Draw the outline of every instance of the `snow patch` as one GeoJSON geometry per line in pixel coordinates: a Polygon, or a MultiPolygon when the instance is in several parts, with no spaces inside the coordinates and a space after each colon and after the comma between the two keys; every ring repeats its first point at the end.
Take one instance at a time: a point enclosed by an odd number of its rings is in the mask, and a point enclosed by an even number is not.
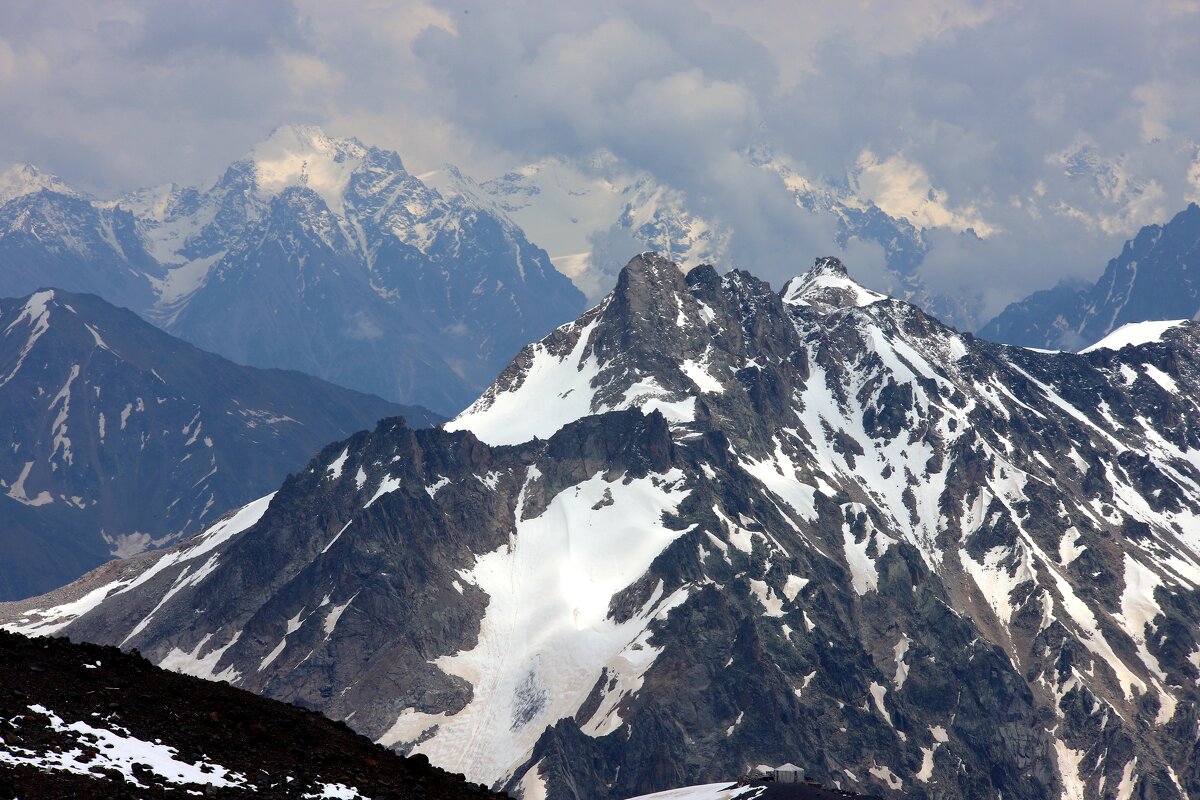
{"type": "Polygon", "coordinates": [[[1063,787],[1063,800],[1085,800],[1086,783],[1080,776],[1080,763],[1085,755],[1085,751],[1071,749],[1059,739],[1055,739],[1054,744],[1054,753],[1063,787]]]}
{"type": "Polygon", "coordinates": [[[1134,771],[1136,768],[1138,759],[1136,756],[1123,767],[1122,778],[1118,786],[1116,794],[1116,800],[1131,800],[1136,785],[1137,777],[1134,771]]]}
{"type": "Polygon", "coordinates": [[[875,777],[884,783],[892,790],[897,791],[902,788],[902,782],[887,766],[875,766],[868,769],[868,773],[875,777]]]}
{"type": "Polygon", "coordinates": [[[998,546],[984,553],[981,563],[972,560],[965,549],[959,550],[960,560],[965,570],[972,578],[989,605],[1003,623],[1009,624],[1014,610],[1010,598],[1012,593],[1021,585],[1033,580],[1035,576],[1027,549],[1018,545],[1013,548],[998,546]],[[1015,549],[1017,554],[1016,563],[1012,564],[1015,549]]]}
{"type": "Polygon", "coordinates": [[[1163,389],[1172,394],[1177,395],[1181,394],[1180,388],[1174,379],[1169,375],[1151,364],[1147,363],[1142,365],[1148,376],[1161,386],[1163,389]]]}
{"type": "Polygon", "coordinates": [[[887,722],[889,726],[894,727],[890,714],[885,706],[884,701],[887,690],[885,687],[875,682],[871,682],[869,692],[879,713],[887,722]]]}
{"type": "Polygon", "coordinates": [[[20,323],[27,322],[32,329],[12,369],[0,382],[0,388],[10,382],[20,370],[26,358],[36,343],[49,328],[50,323],[49,304],[55,297],[53,290],[44,290],[31,295],[16,318],[5,329],[5,335],[10,335],[20,323]]]}
{"type": "Polygon", "coordinates": [[[402,484],[402,478],[387,476],[381,482],[376,492],[364,506],[364,509],[369,507],[377,500],[381,497],[389,493],[398,489],[402,484]]]}
{"type": "Polygon", "coordinates": [[[909,666],[904,660],[911,642],[907,634],[902,634],[900,639],[893,648],[896,669],[893,681],[895,689],[898,691],[902,688],[908,675],[909,666]]]}
{"type": "Polygon", "coordinates": [[[199,655],[213,635],[207,633],[190,653],[174,647],[158,664],[159,667],[207,680],[233,683],[240,677],[240,673],[231,666],[219,672],[214,671],[224,653],[238,641],[242,632],[238,630],[224,646],[212,649],[203,656],[199,655]]]}
{"type": "Polygon", "coordinates": [[[1119,350],[1127,346],[1133,346],[1160,341],[1165,333],[1186,323],[1188,320],[1161,320],[1126,323],[1097,342],[1079,352],[1088,353],[1101,349],[1119,350]]]}
{"type": "Polygon", "coordinates": [[[762,793],[762,787],[750,786],[742,786],[734,782],[724,782],[685,787],[636,797],[630,800],[750,800],[762,793]]]}
{"type": "Polygon", "coordinates": [[[796,597],[810,581],[808,579],[793,575],[789,575],[784,583],[783,593],[789,602],[794,601],[796,597]]]}
{"type": "MultiPolygon", "coordinates": [[[[266,511],[273,497],[273,493],[251,503],[155,560],[145,571],[127,580],[119,580],[96,588],[77,599],[57,606],[27,611],[21,622],[4,625],[6,629],[27,635],[51,635],[99,605],[109,597],[133,590],[169,568],[193,560],[209,553],[222,544],[252,527],[266,511]]],[[[133,631],[143,630],[153,612],[134,626],[133,631]]],[[[186,580],[181,574],[179,580],[186,580]]]]}
{"type": "Polygon", "coordinates": [[[43,490],[34,498],[29,498],[24,485],[35,462],[25,462],[19,477],[10,485],[7,496],[25,505],[37,507],[52,503],[53,499],[49,492],[43,490]]]}
{"type": "Polygon", "coordinates": [[[332,635],[341,617],[345,611],[357,596],[357,592],[344,603],[340,605],[334,605],[327,613],[323,623],[323,629],[327,640],[332,635]]]}
{"type": "Polygon", "coordinates": [[[709,373],[705,366],[688,358],[681,363],[681,368],[685,375],[704,393],[722,393],[724,388],[720,382],[709,373]]]}
{"type": "Polygon", "coordinates": [[[65,724],[62,718],[42,705],[28,705],[29,710],[48,719],[49,725],[55,732],[72,735],[78,742],[78,746],[39,753],[0,740],[0,763],[15,766],[30,766],[40,770],[65,772],[94,777],[96,768],[116,770],[131,785],[144,786],[135,775],[134,768],[147,769],[170,783],[249,788],[245,776],[231,771],[220,765],[204,760],[194,764],[177,759],[178,751],[172,747],[139,739],[128,733],[90,725],[82,721],[65,724]]]}
{"type": "Polygon", "coordinates": [[[1080,555],[1087,549],[1086,545],[1082,546],[1078,544],[1081,535],[1073,525],[1065,531],[1059,545],[1059,563],[1066,566],[1073,562],[1080,555]]]}
{"type": "Polygon", "coordinates": [[[868,554],[868,550],[875,539],[873,530],[863,537],[861,542],[857,541],[848,524],[843,524],[843,531],[844,552],[847,564],[851,572],[852,586],[856,594],[862,595],[869,591],[877,591],[878,583],[878,569],[874,559],[868,554]]]}
{"type": "Polygon", "coordinates": [[[261,671],[271,664],[286,649],[287,641],[286,635],[279,642],[275,648],[263,658],[256,671],[261,671]]]}
{"type": "Polygon", "coordinates": [[[326,468],[328,479],[332,481],[337,481],[341,476],[343,468],[348,458],[348,447],[330,464],[326,468]]]}
{"type": "Polygon", "coordinates": [[[346,523],[338,532],[324,547],[321,551],[322,555],[328,552],[333,545],[350,526],[354,520],[352,519],[346,523]]]}
{"type": "Polygon", "coordinates": [[[773,589],[761,580],[749,579],[748,582],[752,593],[764,610],[763,617],[781,617],[785,614],[782,609],[783,602],[779,596],[775,594],[773,589]]]}
{"type": "Polygon", "coordinates": [[[302,796],[307,800],[366,800],[368,799],[355,788],[339,783],[323,783],[319,793],[307,793],[302,796]]]}

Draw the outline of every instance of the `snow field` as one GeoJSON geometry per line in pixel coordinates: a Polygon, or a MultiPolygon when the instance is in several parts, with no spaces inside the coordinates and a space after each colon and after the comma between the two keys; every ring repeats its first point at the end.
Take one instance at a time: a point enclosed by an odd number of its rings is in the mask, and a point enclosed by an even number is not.
{"type": "Polygon", "coordinates": [[[1186,323],[1188,320],[1163,320],[1128,323],[1115,330],[1097,342],[1079,352],[1087,353],[1102,349],[1119,350],[1127,346],[1133,346],[1160,341],[1163,335],[1170,330],[1186,323]]]}
{"type": "Polygon", "coordinates": [[[648,626],[686,598],[685,591],[663,598],[660,585],[640,613],[620,625],[607,616],[612,597],[642,576],[660,551],[685,532],[664,528],[662,513],[675,510],[687,493],[677,484],[684,477],[679,471],[611,484],[598,475],[557,495],[541,516],[522,520],[525,495],[540,476],[531,468],[518,505],[512,544],[478,558],[473,568],[461,574],[462,580],[482,588],[490,598],[476,647],[435,661],[444,672],[464,678],[474,687],[472,703],[455,715],[429,715],[406,710],[380,741],[388,745],[412,741],[436,726],[435,733],[415,748],[441,767],[466,774],[469,780],[490,783],[509,774],[521,764],[547,725],[575,714],[605,669],[616,684],[590,722],[589,733],[620,724],[614,707],[621,697],[636,690],[658,651],[648,643],[648,626]],[[592,509],[610,491],[614,504],[592,509]]]}
{"type": "Polygon", "coordinates": [[[519,387],[514,390],[496,393],[488,392],[457,417],[444,425],[448,431],[469,430],[478,438],[491,445],[518,444],[536,438],[548,438],[565,424],[595,412],[592,406],[595,392],[591,385],[601,369],[593,358],[584,356],[589,339],[599,319],[598,315],[592,322],[580,329],[576,343],[571,352],[560,358],[549,353],[541,342],[531,345],[532,361],[519,387]],[[536,408],[538,413],[529,413],[536,408]]]}

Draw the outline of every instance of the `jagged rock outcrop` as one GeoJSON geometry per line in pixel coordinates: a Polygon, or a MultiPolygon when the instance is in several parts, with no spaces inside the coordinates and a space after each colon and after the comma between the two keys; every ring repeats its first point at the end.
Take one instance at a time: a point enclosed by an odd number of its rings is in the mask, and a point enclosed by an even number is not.
{"type": "Polygon", "coordinates": [[[831,258],[777,292],[749,274],[698,267],[685,276],[664,258],[635,257],[606,301],[523,351],[478,401],[440,430],[414,431],[393,421],[330,446],[275,494],[172,550],[109,567],[52,596],[0,609],[9,627],[135,646],[157,663],[321,709],[380,741],[526,796],[618,798],[733,777],[758,764],[801,763],[823,783],[891,797],[1184,797],[1200,790],[1196,737],[1200,642],[1200,467],[1200,326],[1182,322],[1141,345],[1080,354],[1045,354],[963,336],[907,304],[865,291],[831,258]]]}

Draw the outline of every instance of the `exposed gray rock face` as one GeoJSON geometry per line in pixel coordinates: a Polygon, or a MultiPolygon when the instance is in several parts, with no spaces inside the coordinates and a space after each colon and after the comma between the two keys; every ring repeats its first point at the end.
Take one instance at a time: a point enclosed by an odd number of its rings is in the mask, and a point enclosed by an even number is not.
{"type": "Polygon", "coordinates": [[[854,284],[834,259],[776,291],[747,273],[698,268],[684,277],[674,264],[646,253],[630,262],[605,302],[523,351],[478,402],[442,429],[414,431],[394,420],[330,446],[275,494],[170,551],[106,567],[59,594],[0,608],[9,627],[135,646],[157,663],[318,708],[374,738],[527,797],[611,799],[728,778],[761,763],[797,762],[824,783],[896,798],[1180,798],[1199,792],[1200,566],[1200,325],[1184,323],[1141,346],[1052,355],[983,342],[854,284]]]}
{"type": "Polygon", "coordinates": [[[1008,307],[979,331],[979,335],[990,340],[1040,348],[1077,350],[1096,342],[1125,324],[1150,320],[1193,319],[1200,315],[1200,207],[1193,203],[1166,224],[1145,226],[1133,240],[1127,241],[1120,256],[1110,261],[1104,273],[1094,285],[1067,284],[1036,293],[1008,307]]]}
{"type": "Polygon", "coordinates": [[[0,599],[14,599],[39,594],[73,580],[114,556],[128,556],[201,530],[226,511],[271,490],[290,472],[301,468],[326,441],[374,424],[381,417],[407,412],[415,426],[441,420],[423,409],[406,408],[298,373],[238,366],[167,335],[131,313],[92,296],[45,289],[26,298],[0,301],[0,428],[5,435],[0,464],[0,599]]]}
{"type": "Polygon", "coordinates": [[[170,186],[136,192],[113,201],[90,199],[39,173],[20,174],[0,187],[0,295],[22,295],[47,285],[95,293],[133,309],[181,338],[243,364],[301,370],[349,387],[454,414],[475,398],[521,346],[576,316],[584,307],[583,296],[496,206],[462,196],[444,198],[406,170],[396,153],[332,137],[313,127],[281,127],[205,190],[170,186]]]}

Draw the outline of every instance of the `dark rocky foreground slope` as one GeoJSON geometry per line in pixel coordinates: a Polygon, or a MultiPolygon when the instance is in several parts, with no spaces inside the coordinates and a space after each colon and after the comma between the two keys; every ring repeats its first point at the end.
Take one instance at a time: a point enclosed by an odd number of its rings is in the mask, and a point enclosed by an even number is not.
{"type": "Polygon", "coordinates": [[[441,418],[421,408],[404,407],[299,373],[240,366],[174,338],[127,311],[96,297],[47,289],[22,298],[0,299],[0,554],[0,600],[27,597],[63,585],[114,556],[128,556],[201,530],[228,510],[274,489],[288,473],[299,469],[328,441],[374,425],[380,418],[404,413],[413,425],[432,424],[441,418]]]}
{"type": "Polygon", "coordinates": [[[266,699],[231,687],[162,670],[135,654],[125,654],[116,648],[74,643],[58,638],[32,639],[0,630],[0,798],[28,800],[67,798],[176,798],[194,794],[224,798],[279,798],[338,797],[484,800],[498,796],[430,765],[425,757],[403,758],[313,711],[266,699]]]}
{"type": "Polygon", "coordinates": [[[1145,226],[1133,239],[1126,242],[1121,254],[1110,261],[1101,277],[1094,284],[1080,286],[1069,284],[1038,292],[1005,308],[1003,312],[980,329],[978,334],[985,339],[1025,346],[1055,349],[1078,350],[1098,341],[1123,325],[1148,320],[1193,319],[1200,315],[1200,207],[1193,203],[1165,224],[1145,226]]]}
{"type": "Polygon", "coordinates": [[[1200,326],[1184,322],[1137,346],[1057,356],[989,343],[952,331],[912,306],[863,290],[831,259],[776,292],[746,273],[699,268],[686,275],[662,259],[644,254],[627,265],[613,294],[574,323],[525,348],[480,400],[443,429],[413,430],[394,420],[330,446],[276,492],[172,550],[114,564],[51,596],[0,607],[0,618],[15,629],[136,646],[155,663],[317,708],[377,740],[523,796],[611,800],[741,775],[758,764],[801,763],[824,785],[898,798],[1183,798],[1200,792],[1197,728],[1200,711],[1200,326]]]}

